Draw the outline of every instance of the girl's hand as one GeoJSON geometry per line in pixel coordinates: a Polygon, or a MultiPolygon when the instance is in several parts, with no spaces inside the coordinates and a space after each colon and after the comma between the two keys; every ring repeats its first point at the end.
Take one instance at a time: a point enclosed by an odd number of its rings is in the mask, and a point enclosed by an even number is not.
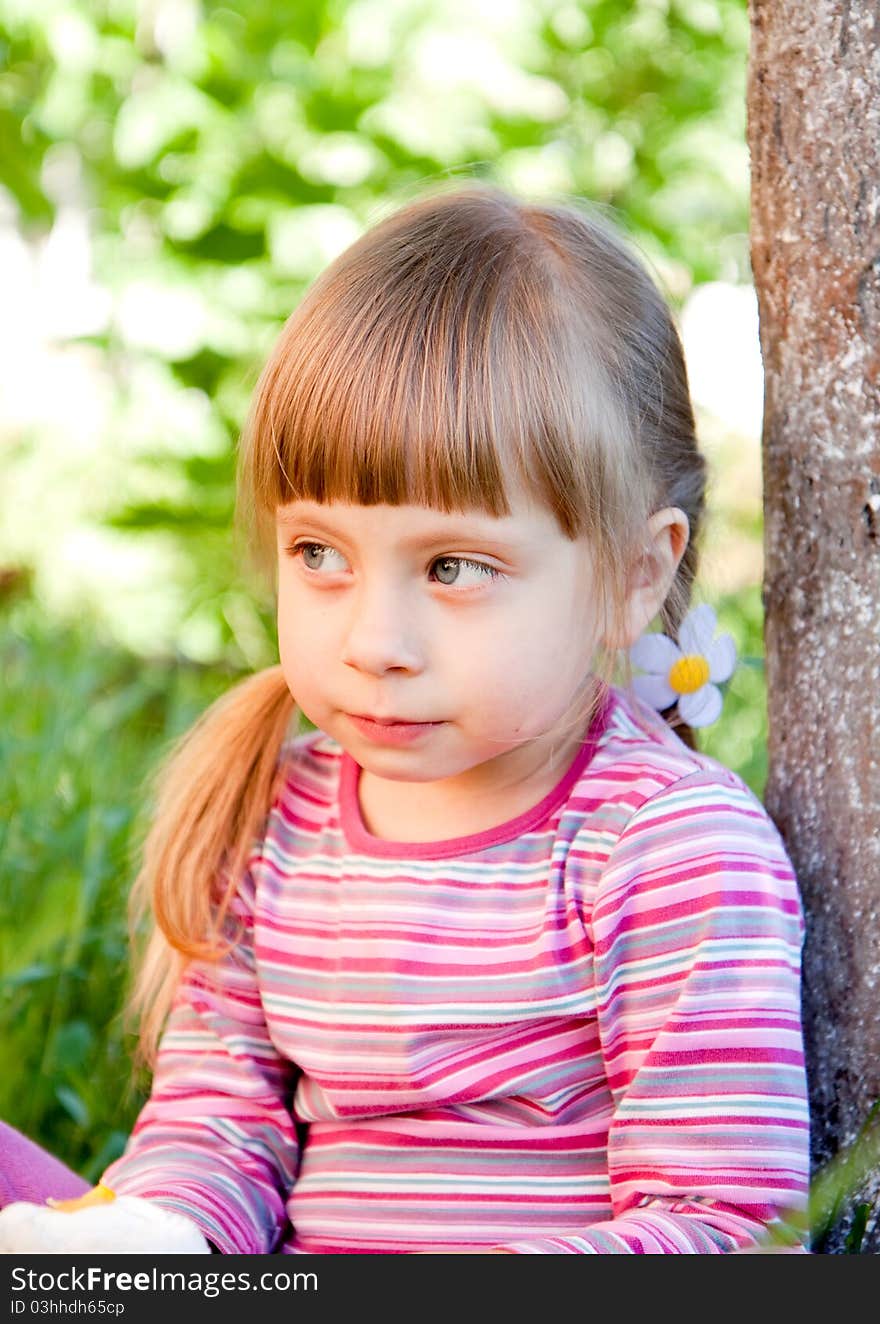
{"type": "Polygon", "coordinates": [[[148,1200],[129,1195],[89,1204],[83,1203],[72,1212],[42,1205],[20,1202],[8,1206],[0,1212],[0,1253],[146,1253],[195,1254],[212,1253],[209,1244],[191,1221],[148,1200]]]}

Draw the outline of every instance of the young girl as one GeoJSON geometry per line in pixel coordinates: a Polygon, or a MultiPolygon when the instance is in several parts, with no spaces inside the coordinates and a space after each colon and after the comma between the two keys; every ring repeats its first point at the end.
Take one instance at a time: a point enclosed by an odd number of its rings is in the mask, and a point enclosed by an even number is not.
{"type": "MultiPolygon", "coordinates": [[[[330,266],[290,318],[260,380],[241,449],[241,496],[261,546],[276,557],[280,664],[238,686],[196,725],[167,768],[139,882],[157,921],[138,989],[146,1044],[160,1039],[152,1091],[127,1147],[92,1195],[63,1209],[17,1203],[0,1215],[7,1249],[348,1253],[720,1253],[755,1247],[782,1212],[804,1207],[809,1136],[799,1010],[800,905],[789,860],[767,813],[735,775],[688,745],[631,688],[611,684],[616,664],[655,619],[674,636],[687,610],[705,490],[680,344],[664,300],[618,238],[578,209],[527,204],[478,186],[419,200],[375,227],[330,266]],[[293,701],[317,729],[296,733],[293,701]]],[[[707,661],[650,632],[635,652],[679,683],[656,677],[640,692],[699,702],[707,661]]]]}

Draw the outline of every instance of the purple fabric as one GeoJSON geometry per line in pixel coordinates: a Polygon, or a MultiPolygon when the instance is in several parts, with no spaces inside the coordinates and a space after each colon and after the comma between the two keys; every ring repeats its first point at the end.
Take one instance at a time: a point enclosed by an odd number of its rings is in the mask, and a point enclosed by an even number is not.
{"type": "Polygon", "coordinates": [[[60,1161],[8,1125],[0,1121],[0,1208],[16,1201],[43,1203],[48,1196],[64,1199],[77,1197],[89,1189],[89,1184],[60,1161]]]}

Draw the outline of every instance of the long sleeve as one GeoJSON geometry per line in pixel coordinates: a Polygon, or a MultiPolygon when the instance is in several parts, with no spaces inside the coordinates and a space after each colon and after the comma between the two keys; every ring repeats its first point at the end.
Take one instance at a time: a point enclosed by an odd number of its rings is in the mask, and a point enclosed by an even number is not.
{"type": "Polygon", "coordinates": [[[580,1237],[522,1239],[505,1248],[518,1253],[723,1253],[751,1247],[783,1212],[804,1208],[808,1187],[808,1117],[800,1012],[800,953],[804,929],[794,875],[779,836],[763,808],[733,774],[700,771],[684,777],[647,800],[632,815],[611,852],[596,891],[591,919],[599,1027],[614,1110],[607,1141],[612,1218],[586,1228],[580,1237]]]}
{"type": "Polygon", "coordinates": [[[295,1080],[294,1068],[278,1054],[269,1035],[258,989],[253,942],[253,880],[248,872],[239,889],[231,917],[240,933],[233,949],[218,963],[193,962],[184,974],[161,1042],[151,1096],[138,1118],[125,1153],[102,1177],[117,1194],[143,1196],[191,1219],[209,1241],[224,1253],[265,1253],[273,1249],[284,1226],[286,1197],[296,1175],[297,1139],[289,1105],[295,1080]]]}

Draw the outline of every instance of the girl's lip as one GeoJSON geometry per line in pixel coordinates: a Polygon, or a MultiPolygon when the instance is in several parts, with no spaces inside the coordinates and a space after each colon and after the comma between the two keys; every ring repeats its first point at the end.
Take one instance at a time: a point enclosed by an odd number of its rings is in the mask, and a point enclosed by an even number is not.
{"type": "Polygon", "coordinates": [[[411,719],[392,717],[377,717],[366,714],[348,714],[360,720],[372,722],[379,725],[429,725],[434,723],[417,722],[411,719]]]}
{"type": "Polygon", "coordinates": [[[442,723],[438,722],[413,722],[395,718],[376,718],[355,714],[347,714],[349,719],[361,733],[376,743],[387,744],[404,744],[417,738],[442,723]]]}

